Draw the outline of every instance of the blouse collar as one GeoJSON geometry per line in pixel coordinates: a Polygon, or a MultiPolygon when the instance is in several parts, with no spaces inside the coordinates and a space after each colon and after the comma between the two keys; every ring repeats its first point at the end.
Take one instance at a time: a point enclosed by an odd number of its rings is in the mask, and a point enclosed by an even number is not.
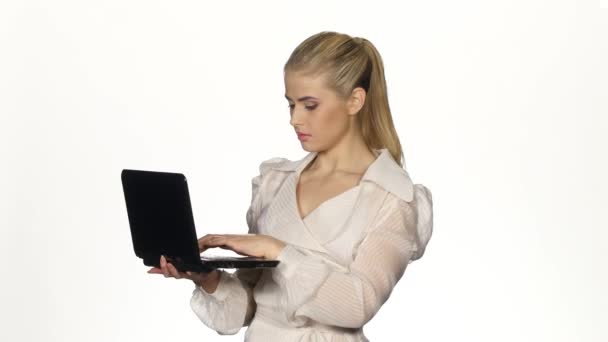
{"type": "MultiPolygon", "coordinates": [[[[393,158],[387,148],[381,149],[373,149],[378,155],[376,159],[368,168],[361,179],[361,183],[366,181],[373,182],[388,191],[396,195],[409,203],[413,198],[413,184],[406,170],[400,166],[393,158]]],[[[284,163],[280,163],[270,167],[276,170],[299,173],[314,159],[318,152],[314,151],[308,153],[306,156],[299,160],[292,161],[287,159],[284,163]]]]}

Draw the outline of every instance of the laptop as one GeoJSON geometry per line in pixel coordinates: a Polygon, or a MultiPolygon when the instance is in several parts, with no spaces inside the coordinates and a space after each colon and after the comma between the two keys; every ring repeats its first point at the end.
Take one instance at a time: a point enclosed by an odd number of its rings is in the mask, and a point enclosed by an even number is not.
{"type": "Polygon", "coordinates": [[[121,173],[121,177],[134,251],[137,257],[143,260],[144,265],[160,268],[160,256],[164,255],[179,271],[209,272],[218,268],[260,268],[275,267],[280,261],[248,256],[239,256],[235,257],[214,255],[208,255],[202,256],[198,247],[198,243],[186,177],[182,173],[177,173],[124,169],[121,173]]]}

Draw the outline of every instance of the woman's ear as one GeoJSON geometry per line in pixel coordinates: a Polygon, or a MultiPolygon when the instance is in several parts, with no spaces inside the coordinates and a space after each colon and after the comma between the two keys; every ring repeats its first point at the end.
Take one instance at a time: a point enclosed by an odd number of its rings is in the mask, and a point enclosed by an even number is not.
{"type": "Polygon", "coordinates": [[[348,114],[353,115],[357,114],[363,106],[365,102],[366,94],[365,90],[361,87],[356,87],[352,91],[347,103],[348,109],[348,114]]]}

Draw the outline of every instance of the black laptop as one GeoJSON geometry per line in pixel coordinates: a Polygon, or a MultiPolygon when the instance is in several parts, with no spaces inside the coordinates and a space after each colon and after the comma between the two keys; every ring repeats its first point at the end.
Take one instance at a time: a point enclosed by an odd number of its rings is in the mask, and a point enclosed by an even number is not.
{"type": "Polygon", "coordinates": [[[239,256],[235,257],[206,255],[202,256],[199,251],[198,244],[187,183],[185,176],[180,173],[176,173],[123,169],[121,175],[122,183],[133,245],[136,256],[142,259],[145,265],[160,268],[160,256],[164,255],[179,271],[209,272],[217,268],[250,268],[275,267],[280,261],[248,256],[239,256]]]}

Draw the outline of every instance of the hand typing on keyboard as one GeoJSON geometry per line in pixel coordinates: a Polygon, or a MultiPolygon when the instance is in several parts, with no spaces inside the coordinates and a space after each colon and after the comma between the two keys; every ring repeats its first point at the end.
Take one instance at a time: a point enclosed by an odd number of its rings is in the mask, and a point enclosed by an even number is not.
{"type": "Polygon", "coordinates": [[[199,251],[202,252],[209,248],[216,247],[224,249],[228,249],[242,255],[267,259],[276,259],[286,244],[282,241],[268,235],[256,234],[207,234],[198,240],[199,251]]]}

